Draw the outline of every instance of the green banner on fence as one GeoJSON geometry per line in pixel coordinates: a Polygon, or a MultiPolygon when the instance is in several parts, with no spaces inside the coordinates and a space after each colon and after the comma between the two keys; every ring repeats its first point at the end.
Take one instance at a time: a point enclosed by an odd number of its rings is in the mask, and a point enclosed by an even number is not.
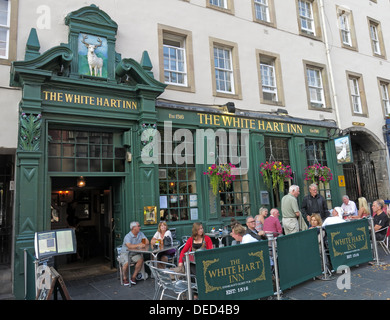
{"type": "Polygon", "coordinates": [[[232,300],[244,299],[249,300],[269,296],[274,293],[273,287],[268,245],[268,241],[260,241],[255,243],[243,244],[209,250],[197,251],[195,254],[197,283],[198,287],[198,296],[200,300],[223,300],[227,299],[232,300]]]}
{"type": "Polygon", "coordinates": [[[277,239],[278,268],[279,272],[280,286],[281,290],[284,290],[321,274],[322,272],[319,237],[317,228],[313,228],[308,230],[279,237],[277,239]]]}
{"type": "Polygon", "coordinates": [[[371,248],[370,237],[367,218],[353,221],[331,225],[325,227],[330,257],[333,269],[336,270],[341,265],[352,266],[373,260],[371,248]]]}

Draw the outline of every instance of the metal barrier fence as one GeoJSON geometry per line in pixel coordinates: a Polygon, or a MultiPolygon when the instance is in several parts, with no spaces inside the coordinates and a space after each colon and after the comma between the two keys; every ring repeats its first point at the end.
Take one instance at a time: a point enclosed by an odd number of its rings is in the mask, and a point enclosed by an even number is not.
{"type": "MultiPolygon", "coordinates": [[[[380,264],[372,217],[328,226],[324,231],[321,227],[275,238],[271,235],[268,241],[261,241],[253,243],[193,252],[185,254],[194,254],[196,263],[197,294],[199,299],[217,300],[256,299],[273,295],[280,299],[282,290],[286,289],[315,277],[321,280],[332,280],[331,264],[333,270],[337,270],[339,266],[344,265],[349,267],[373,260],[373,255],[376,264],[380,264]]],[[[189,273],[190,267],[190,262],[187,255],[186,268],[188,282],[189,300],[193,297],[189,273]]]]}

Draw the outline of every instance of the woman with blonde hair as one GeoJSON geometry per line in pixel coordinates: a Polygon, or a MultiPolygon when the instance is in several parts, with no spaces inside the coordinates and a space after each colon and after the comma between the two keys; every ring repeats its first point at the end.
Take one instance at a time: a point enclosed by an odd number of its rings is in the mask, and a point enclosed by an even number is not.
{"type": "Polygon", "coordinates": [[[310,228],[318,227],[322,226],[322,222],[321,215],[317,213],[313,213],[310,218],[310,228]]]}
{"type": "MultiPolygon", "coordinates": [[[[156,232],[151,240],[151,246],[155,246],[154,245],[158,240],[160,244],[160,245],[164,245],[164,238],[168,238],[165,242],[166,243],[170,243],[172,246],[173,240],[172,235],[170,230],[168,230],[168,226],[166,222],[165,221],[161,221],[158,226],[157,232],[156,232]]],[[[169,249],[171,250],[164,251],[158,254],[157,259],[163,262],[168,262],[169,257],[175,254],[175,249],[169,249]]]]}
{"type": "Polygon", "coordinates": [[[264,221],[268,214],[268,209],[264,207],[261,207],[259,210],[259,214],[255,216],[255,228],[258,233],[258,235],[263,235],[266,233],[263,231],[264,221]]]}
{"type": "Polygon", "coordinates": [[[367,201],[365,197],[359,197],[358,200],[358,207],[359,205],[358,215],[356,216],[350,216],[351,219],[359,219],[370,216],[370,210],[367,201]]]}

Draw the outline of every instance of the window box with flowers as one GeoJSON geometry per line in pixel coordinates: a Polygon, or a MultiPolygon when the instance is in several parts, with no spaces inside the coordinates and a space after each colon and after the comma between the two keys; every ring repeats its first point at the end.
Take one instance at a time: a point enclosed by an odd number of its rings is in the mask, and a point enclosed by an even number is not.
{"type": "Polygon", "coordinates": [[[233,170],[236,166],[230,163],[226,163],[228,164],[222,164],[218,165],[214,164],[209,167],[208,171],[204,172],[204,175],[208,175],[210,179],[210,184],[211,184],[214,195],[218,194],[220,190],[224,190],[230,187],[230,185],[234,182],[235,178],[236,178],[234,174],[232,174],[232,168],[233,170]]]}
{"type": "Polygon", "coordinates": [[[286,166],[282,164],[283,163],[279,161],[267,162],[265,163],[261,163],[260,168],[260,173],[262,176],[264,181],[268,187],[273,189],[273,190],[277,191],[278,187],[280,192],[284,192],[284,181],[292,179],[292,171],[289,165],[286,166]]]}
{"type": "Polygon", "coordinates": [[[333,176],[329,167],[325,166],[320,166],[322,165],[318,163],[313,165],[305,167],[304,172],[305,180],[318,185],[321,181],[325,184],[332,180],[333,180],[333,176]]]}

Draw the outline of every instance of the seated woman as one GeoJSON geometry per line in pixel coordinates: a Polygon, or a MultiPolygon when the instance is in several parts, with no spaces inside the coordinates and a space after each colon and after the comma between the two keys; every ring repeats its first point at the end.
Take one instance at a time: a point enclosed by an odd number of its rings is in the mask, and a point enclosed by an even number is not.
{"type": "MultiPolygon", "coordinates": [[[[160,242],[160,246],[164,244],[164,238],[168,238],[168,243],[172,244],[173,242],[172,235],[165,221],[161,221],[158,226],[158,230],[157,231],[154,235],[151,240],[151,246],[154,246],[157,240],[160,242]]],[[[164,262],[168,262],[168,260],[171,256],[175,254],[175,249],[169,249],[171,250],[164,251],[158,254],[157,259],[160,261],[164,262]]],[[[163,268],[163,264],[159,264],[159,267],[163,268]]]]}
{"type": "Polygon", "coordinates": [[[349,218],[354,219],[359,219],[370,216],[370,210],[365,197],[359,197],[358,200],[358,207],[359,205],[358,215],[356,216],[352,216],[349,218]]]}
{"type": "MultiPolygon", "coordinates": [[[[208,249],[212,249],[212,242],[210,237],[204,234],[203,225],[198,222],[194,222],[192,229],[192,235],[187,241],[180,253],[179,262],[178,266],[183,269],[183,259],[186,252],[191,251],[189,252],[200,250],[208,249]]],[[[192,274],[196,274],[195,271],[195,265],[191,264],[190,270],[192,274]]]]}
{"type": "Polygon", "coordinates": [[[310,222],[310,229],[313,228],[322,226],[322,220],[320,214],[316,213],[314,213],[311,215],[310,222]]]}

